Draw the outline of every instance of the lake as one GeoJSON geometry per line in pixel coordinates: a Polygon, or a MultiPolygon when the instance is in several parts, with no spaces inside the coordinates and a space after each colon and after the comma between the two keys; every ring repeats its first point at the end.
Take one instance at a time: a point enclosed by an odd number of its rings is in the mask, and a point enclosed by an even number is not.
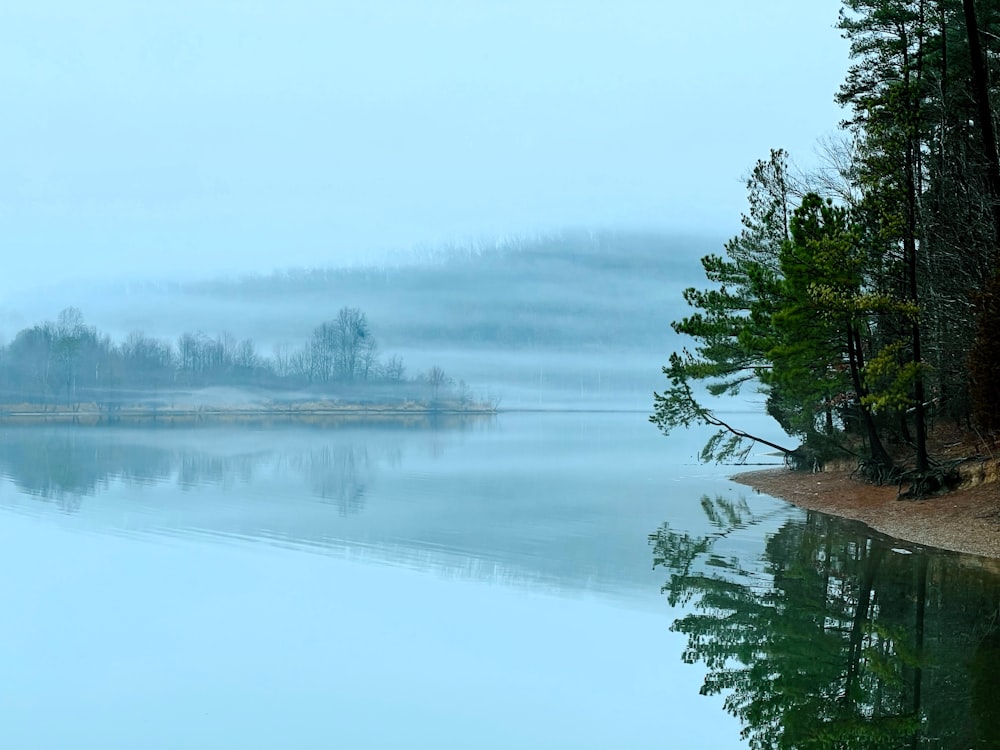
{"type": "Polygon", "coordinates": [[[0,599],[5,604],[0,626],[0,746],[14,748],[517,748],[792,747],[822,736],[822,747],[954,747],[1000,747],[1000,722],[994,710],[1000,675],[1000,567],[992,561],[921,549],[760,494],[725,479],[732,468],[697,464],[703,434],[660,436],[641,413],[522,413],[475,420],[227,425],[4,425],[0,457],[0,599]]]}

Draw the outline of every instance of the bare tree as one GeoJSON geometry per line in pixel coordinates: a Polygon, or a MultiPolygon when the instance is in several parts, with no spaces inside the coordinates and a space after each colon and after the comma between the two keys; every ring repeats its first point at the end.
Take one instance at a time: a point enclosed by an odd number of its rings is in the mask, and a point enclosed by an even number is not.
{"type": "Polygon", "coordinates": [[[433,366],[426,374],[424,378],[431,390],[432,396],[435,399],[439,398],[441,392],[451,386],[453,382],[452,378],[448,376],[442,368],[438,366],[433,366]]]}
{"type": "Polygon", "coordinates": [[[324,322],[314,329],[312,338],[308,347],[310,363],[310,380],[325,383],[333,379],[335,371],[337,340],[337,330],[332,322],[324,322]]]}
{"type": "Polygon", "coordinates": [[[405,367],[401,358],[397,355],[392,355],[381,368],[382,377],[386,380],[393,383],[397,383],[403,380],[405,373],[405,367]]]}
{"type": "Polygon", "coordinates": [[[359,375],[363,381],[367,381],[372,374],[376,371],[377,365],[378,345],[374,338],[369,335],[362,348],[359,375]]]}
{"type": "Polygon", "coordinates": [[[313,349],[309,344],[298,349],[290,355],[289,362],[289,370],[291,374],[309,383],[313,382],[315,378],[315,369],[314,364],[313,349]]]}
{"type": "Polygon", "coordinates": [[[273,345],[273,355],[272,359],[274,372],[278,377],[283,378],[288,377],[292,372],[291,362],[292,356],[292,349],[290,344],[286,342],[281,342],[273,345]]]}
{"type": "Polygon", "coordinates": [[[366,346],[368,346],[371,336],[366,317],[358,308],[344,307],[339,311],[337,319],[334,323],[335,339],[335,370],[338,377],[349,382],[353,382],[361,370],[366,346]]]}
{"type": "Polygon", "coordinates": [[[255,344],[251,338],[247,338],[242,340],[236,345],[233,362],[236,368],[245,372],[251,372],[259,366],[260,362],[260,358],[257,352],[255,344]]]}

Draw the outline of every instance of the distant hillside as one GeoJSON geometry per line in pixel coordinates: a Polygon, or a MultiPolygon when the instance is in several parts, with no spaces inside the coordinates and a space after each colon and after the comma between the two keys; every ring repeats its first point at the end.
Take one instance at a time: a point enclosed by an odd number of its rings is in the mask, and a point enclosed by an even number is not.
{"type": "Polygon", "coordinates": [[[718,248],[718,243],[648,234],[577,234],[512,242],[493,248],[450,248],[381,267],[294,269],[264,275],[164,286],[132,286],[129,297],[131,325],[162,335],[175,335],[192,323],[203,326],[208,320],[239,335],[277,341],[303,336],[302,323],[312,325],[320,311],[348,305],[363,309],[388,348],[422,345],[532,349],[537,347],[640,348],[663,342],[673,309],[679,309],[679,291],[698,278],[697,258],[718,248]],[[170,331],[165,330],[159,312],[152,309],[158,300],[184,302],[170,311],[170,331]]]}
{"type": "Polygon", "coordinates": [[[635,233],[579,233],[504,242],[488,247],[452,247],[417,253],[378,267],[291,269],[265,274],[183,283],[144,282],[99,289],[70,289],[64,300],[57,289],[49,300],[18,300],[27,323],[53,317],[65,304],[82,308],[88,322],[120,339],[135,330],[175,344],[181,333],[203,331],[211,337],[225,330],[239,339],[251,337],[264,354],[277,345],[297,346],[308,339],[318,321],[333,317],[343,305],[364,310],[382,351],[403,353],[409,373],[437,365],[477,386],[494,386],[509,394],[508,386],[540,392],[547,388],[573,388],[578,393],[627,388],[635,393],[635,404],[645,404],[649,390],[660,382],[658,365],[674,346],[669,322],[685,312],[680,290],[701,280],[699,256],[720,250],[721,243],[710,239],[635,233]]]}

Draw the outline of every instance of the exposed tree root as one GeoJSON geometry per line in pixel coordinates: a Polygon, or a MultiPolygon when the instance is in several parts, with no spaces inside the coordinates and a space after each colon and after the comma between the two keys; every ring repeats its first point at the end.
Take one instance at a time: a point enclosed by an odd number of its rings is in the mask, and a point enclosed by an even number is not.
{"type": "Polygon", "coordinates": [[[915,469],[899,472],[896,481],[898,488],[897,500],[914,500],[945,493],[957,489],[962,482],[962,478],[958,467],[968,459],[956,459],[946,463],[932,466],[922,471],[915,469]],[[908,484],[908,488],[904,492],[903,487],[908,484]]]}

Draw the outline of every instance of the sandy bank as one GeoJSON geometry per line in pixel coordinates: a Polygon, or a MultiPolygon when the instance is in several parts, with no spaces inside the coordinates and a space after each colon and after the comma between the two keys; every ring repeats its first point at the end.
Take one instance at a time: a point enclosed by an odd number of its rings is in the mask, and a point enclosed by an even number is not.
{"type": "Polygon", "coordinates": [[[897,500],[897,486],[873,486],[851,478],[848,471],[833,471],[814,474],[776,469],[741,473],[733,477],[734,481],[745,484],[760,492],[784,499],[800,507],[860,521],[881,532],[916,544],[1000,559],[1000,483],[992,482],[921,500],[897,500]]]}

